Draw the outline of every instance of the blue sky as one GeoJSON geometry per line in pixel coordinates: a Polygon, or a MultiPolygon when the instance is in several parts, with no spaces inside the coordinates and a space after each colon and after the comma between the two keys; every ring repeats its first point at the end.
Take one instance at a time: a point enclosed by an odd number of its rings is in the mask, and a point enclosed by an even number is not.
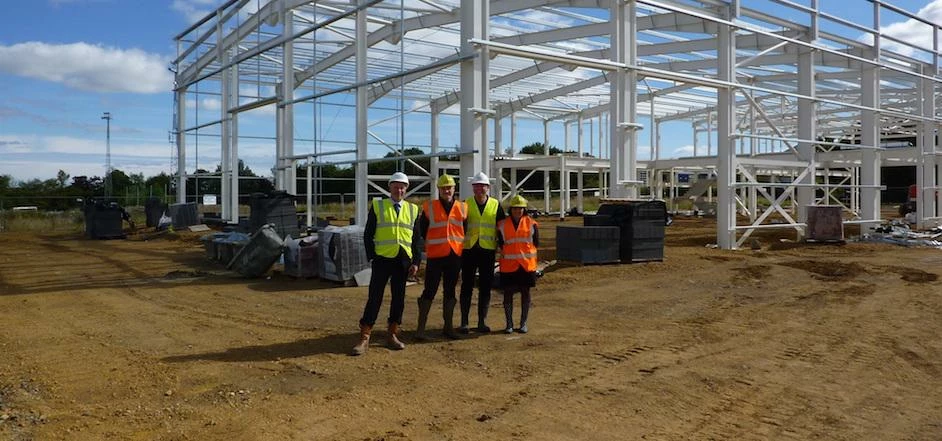
{"type": "MultiPolygon", "coordinates": [[[[172,75],[167,69],[177,50],[172,38],[204,14],[221,4],[223,0],[2,0],[4,22],[0,29],[0,174],[8,174],[18,181],[53,178],[61,168],[71,175],[103,176],[105,168],[105,121],[101,119],[103,112],[110,112],[112,165],[129,173],[142,173],[147,176],[174,171],[169,133],[172,126],[172,75]]],[[[853,21],[870,23],[873,5],[867,0],[819,0],[822,9],[853,21]]],[[[664,128],[662,139],[666,156],[689,155],[692,142],[688,122],[664,128]]],[[[942,23],[942,0],[893,0],[892,4],[942,23]]],[[[887,30],[911,39],[927,39],[924,33],[907,25],[901,17],[886,17],[883,26],[895,24],[887,30]]],[[[539,123],[522,123],[517,146],[542,139],[542,129],[539,123]]],[[[260,174],[268,175],[266,162],[273,152],[254,156],[246,149],[246,162],[260,174]]],[[[410,129],[423,118],[409,119],[406,143],[427,144],[427,131],[410,129]]],[[[442,145],[457,144],[457,120],[443,122],[442,145]]],[[[550,144],[564,145],[562,126],[555,123],[550,144]]],[[[646,157],[649,136],[646,130],[639,135],[640,157],[646,157]]],[[[202,168],[215,169],[214,157],[201,158],[202,168]]],[[[397,137],[394,127],[388,136],[397,137]]],[[[806,5],[810,0],[793,0],[806,5]]],[[[505,123],[505,143],[509,129],[505,123]]],[[[268,118],[262,111],[257,117],[268,118]]],[[[249,125],[242,134],[252,131],[249,125]]]]}

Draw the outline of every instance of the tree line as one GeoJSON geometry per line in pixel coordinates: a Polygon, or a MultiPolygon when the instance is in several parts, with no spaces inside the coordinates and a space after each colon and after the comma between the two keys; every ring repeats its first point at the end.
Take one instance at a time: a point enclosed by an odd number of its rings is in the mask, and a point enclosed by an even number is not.
{"type": "MultiPolygon", "coordinates": [[[[55,178],[43,180],[39,179],[17,182],[9,175],[0,175],[0,201],[6,200],[7,208],[16,205],[32,205],[44,210],[65,210],[77,207],[79,198],[83,201],[105,198],[106,188],[105,176],[73,176],[60,169],[55,178]]],[[[126,173],[118,168],[110,173],[112,198],[123,205],[140,205],[149,197],[157,197],[166,203],[176,199],[176,177],[164,172],[152,177],[146,177],[141,173],[126,173]]],[[[390,160],[368,163],[368,174],[388,175],[396,171],[402,171],[411,176],[423,175],[422,169],[429,170],[431,161],[428,157],[410,159],[404,158],[411,155],[421,155],[426,153],[418,148],[407,148],[397,152],[390,152],[384,156],[390,160]]],[[[319,180],[315,191],[322,194],[353,194],[355,190],[355,170],[352,166],[326,165],[312,169],[319,180]]],[[[195,201],[202,195],[221,193],[221,167],[217,166],[215,170],[199,169],[187,179],[188,201],[195,201]]],[[[247,196],[253,193],[270,193],[275,190],[271,178],[259,176],[240,160],[238,166],[240,194],[247,196]]],[[[298,195],[306,195],[307,166],[299,164],[296,171],[298,195]]],[[[540,155],[546,151],[543,143],[533,143],[521,148],[520,153],[540,155]]],[[[525,190],[540,190],[543,185],[543,179],[532,179],[523,185],[525,190]]],[[[564,151],[551,145],[549,149],[550,154],[576,155],[575,151],[564,151]]],[[[595,174],[586,175],[585,185],[589,187],[598,186],[595,174]]],[[[552,188],[559,188],[559,172],[552,172],[550,176],[552,188]]],[[[518,179],[522,180],[529,171],[518,169],[518,179]]],[[[458,161],[457,156],[441,158],[445,160],[458,161]]],[[[510,170],[504,170],[505,179],[510,180],[510,170]]]]}

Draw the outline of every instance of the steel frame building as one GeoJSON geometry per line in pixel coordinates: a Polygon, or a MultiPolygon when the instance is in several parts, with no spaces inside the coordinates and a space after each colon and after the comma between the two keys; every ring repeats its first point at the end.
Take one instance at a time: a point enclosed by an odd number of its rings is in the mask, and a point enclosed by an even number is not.
{"type": "MultiPolygon", "coordinates": [[[[707,170],[716,177],[717,244],[724,249],[737,248],[757,228],[805,228],[806,206],[841,203],[853,221],[867,226],[880,222],[881,165],[906,164],[917,167],[919,226],[939,223],[937,132],[940,120],[936,102],[939,79],[939,26],[883,0],[801,0],[357,0],[351,1],[231,0],[177,36],[174,131],[179,201],[186,200],[187,158],[210,130],[221,168],[223,219],[238,221],[240,113],[274,105],[275,187],[296,194],[295,165],[351,164],[356,170],[356,202],[365,201],[379,176],[368,176],[366,163],[380,159],[368,149],[371,137],[395,151],[407,146],[380,139],[370,129],[369,111],[384,102],[399,103],[385,110],[403,121],[405,113],[428,117],[430,170],[412,189],[435,192],[431,180],[443,168],[456,168],[463,177],[484,171],[498,178],[491,190],[505,198],[520,184],[500,179],[502,169],[562,170],[563,195],[560,212],[569,207],[570,172],[576,172],[580,207],[583,172],[599,173],[610,198],[636,198],[642,185],[660,189],[664,177],[681,168],[707,170]],[[576,127],[577,156],[517,158],[515,128],[520,117],[556,124],[576,127]],[[353,96],[356,119],[352,138],[341,144],[297,139],[297,125],[317,125],[317,103],[339,95],[353,96]],[[680,159],[661,158],[660,125],[672,121],[689,121],[694,135],[694,156],[680,159]],[[456,111],[460,120],[460,149],[447,151],[438,145],[440,117],[456,111]],[[881,25],[887,21],[907,21],[932,37],[928,47],[895,37],[881,25]],[[872,23],[856,23],[841,18],[837,8],[863,7],[872,12],[872,23]],[[208,93],[219,101],[203,118],[188,116],[188,102],[196,102],[195,113],[208,93]],[[638,160],[641,130],[650,137],[650,159],[638,160]],[[598,147],[598,158],[583,158],[586,142],[598,147]],[[837,202],[832,195],[837,188],[851,195],[848,203],[837,202]],[[895,146],[893,137],[915,138],[915,145],[895,146]],[[509,155],[502,137],[504,124],[510,124],[509,155]],[[706,134],[706,152],[696,141],[698,134],[706,134]],[[458,162],[438,161],[441,156],[458,156],[458,162]]],[[[365,221],[367,204],[356,203],[356,222],[365,221]]],[[[312,189],[308,172],[309,208],[312,189]]]]}

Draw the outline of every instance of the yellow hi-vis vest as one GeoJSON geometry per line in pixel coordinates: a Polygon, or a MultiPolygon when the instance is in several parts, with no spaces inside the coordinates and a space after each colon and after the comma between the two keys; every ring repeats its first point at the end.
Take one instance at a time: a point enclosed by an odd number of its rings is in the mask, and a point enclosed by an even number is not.
{"type": "Polygon", "coordinates": [[[478,204],[472,196],[466,202],[468,210],[468,224],[465,232],[464,245],[464,249],[471,249],[477,242],[482,249],[496,250],[497,246],[496,235],[496,218],[499,207],[498,201],[494,198],[489,197],[485,205],[484,213],[479,213],[478,204]]]}
{"type": "Polygon", "coordinates": [[[377,220],[374,241],[376,254],[383,257],[394,258],[399,254],[399,248],[402,247],[410,258],[412,258],[413,227],[419,212],[418,206],[404,200],[400,201],[400,211],[397,216],[392,199],[377,199],[372,201],[373,210],[377,220]]]}

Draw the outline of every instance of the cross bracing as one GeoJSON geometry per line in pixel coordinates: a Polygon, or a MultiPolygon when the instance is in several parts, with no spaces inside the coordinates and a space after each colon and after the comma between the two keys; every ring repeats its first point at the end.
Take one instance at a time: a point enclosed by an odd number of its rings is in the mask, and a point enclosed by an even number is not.
{"type": "MultiPolygon", "coordinates": [[[[862,0],[855,5],[872,10],[874,20],[859,24],[840,17],[847,0],[493,0],[304,1],[294,0],[232,0],[177,37],[175,128],[180,182],[178,198],[186,198],[184,182],[193,146],[215,142],[223,181],[223,213],[230,222],[237,218],[238,178],[234,172],[248,126],[238,116],[262,107],[276,108],[270,117],[276,186],[297,193],[296,165],[350,164],[357,169],[357,201],[365,201],[368,194],[366,164],[389,152],[416,146],[404,133],[417,129],[410,118],[424,118],[429,141],[421,146],[433,160],[428,175],[437,175],[440,168],[456,168],[462,177],[482,170],[496,177],[503,167],[563,170],[567,186],[570,174],[599,173],[611,197],[667,194],[650,180],[659,171],[685,166],[712,170],[717,177],[718,245],[735,249],[768,215],[782,215],[791,229],[804,227],[804,206],[822,202],[814,193],[824,171],[855,176],[843,183],[855,200],[846,209],[861,224],[879,222],[880,165],[903,157],[917,166],[921,198],[918,215],[921,224],[935,223],[938,215],[936,159],[938,47],[910,42],[884,31],[880,16],[903,19],[938,39],[939,27],[886,1],[862,0]],[[598,161],[505,158],[505,148],[514,149],[518,119],[542,122],[546,142],[551,124],[563,124],[567,134],[563,145],[580,156],[595,146],[598,161]],[[787,210],[774,200],[769,208],[756,206],[763,192],[761,175],[775,169],[758,158],[794,172],[797,181],[787,189],[795,201],[787,210]],[[672,159],[662,152],[660,124],[688,120],[695,152],[693,158],[672,159]],[[333,138],[325,137],[325,109],[351,108],[355,128],[333,138]],[[439,145],[441,118],[460,119],[460,141],[455,149],[439,145]],[[746,214],[751,223],[737,226],[737,213],[746,214]],[[648,157],[641,159],[642,139],[647,139],[648,157]],[[443,155],[460,157],[456,162],[437,161],[443,155]],[[835,151],[842,156],[836,164],[828,155],[835,151]],[[575,144],[568,132],[577,132],[575,144]]],[[[520,185],[497,178],[493,190],[504,197],[520,185]]],[[[357,221],[365,219],[365,204],[358,202],[357,221]]]]}

